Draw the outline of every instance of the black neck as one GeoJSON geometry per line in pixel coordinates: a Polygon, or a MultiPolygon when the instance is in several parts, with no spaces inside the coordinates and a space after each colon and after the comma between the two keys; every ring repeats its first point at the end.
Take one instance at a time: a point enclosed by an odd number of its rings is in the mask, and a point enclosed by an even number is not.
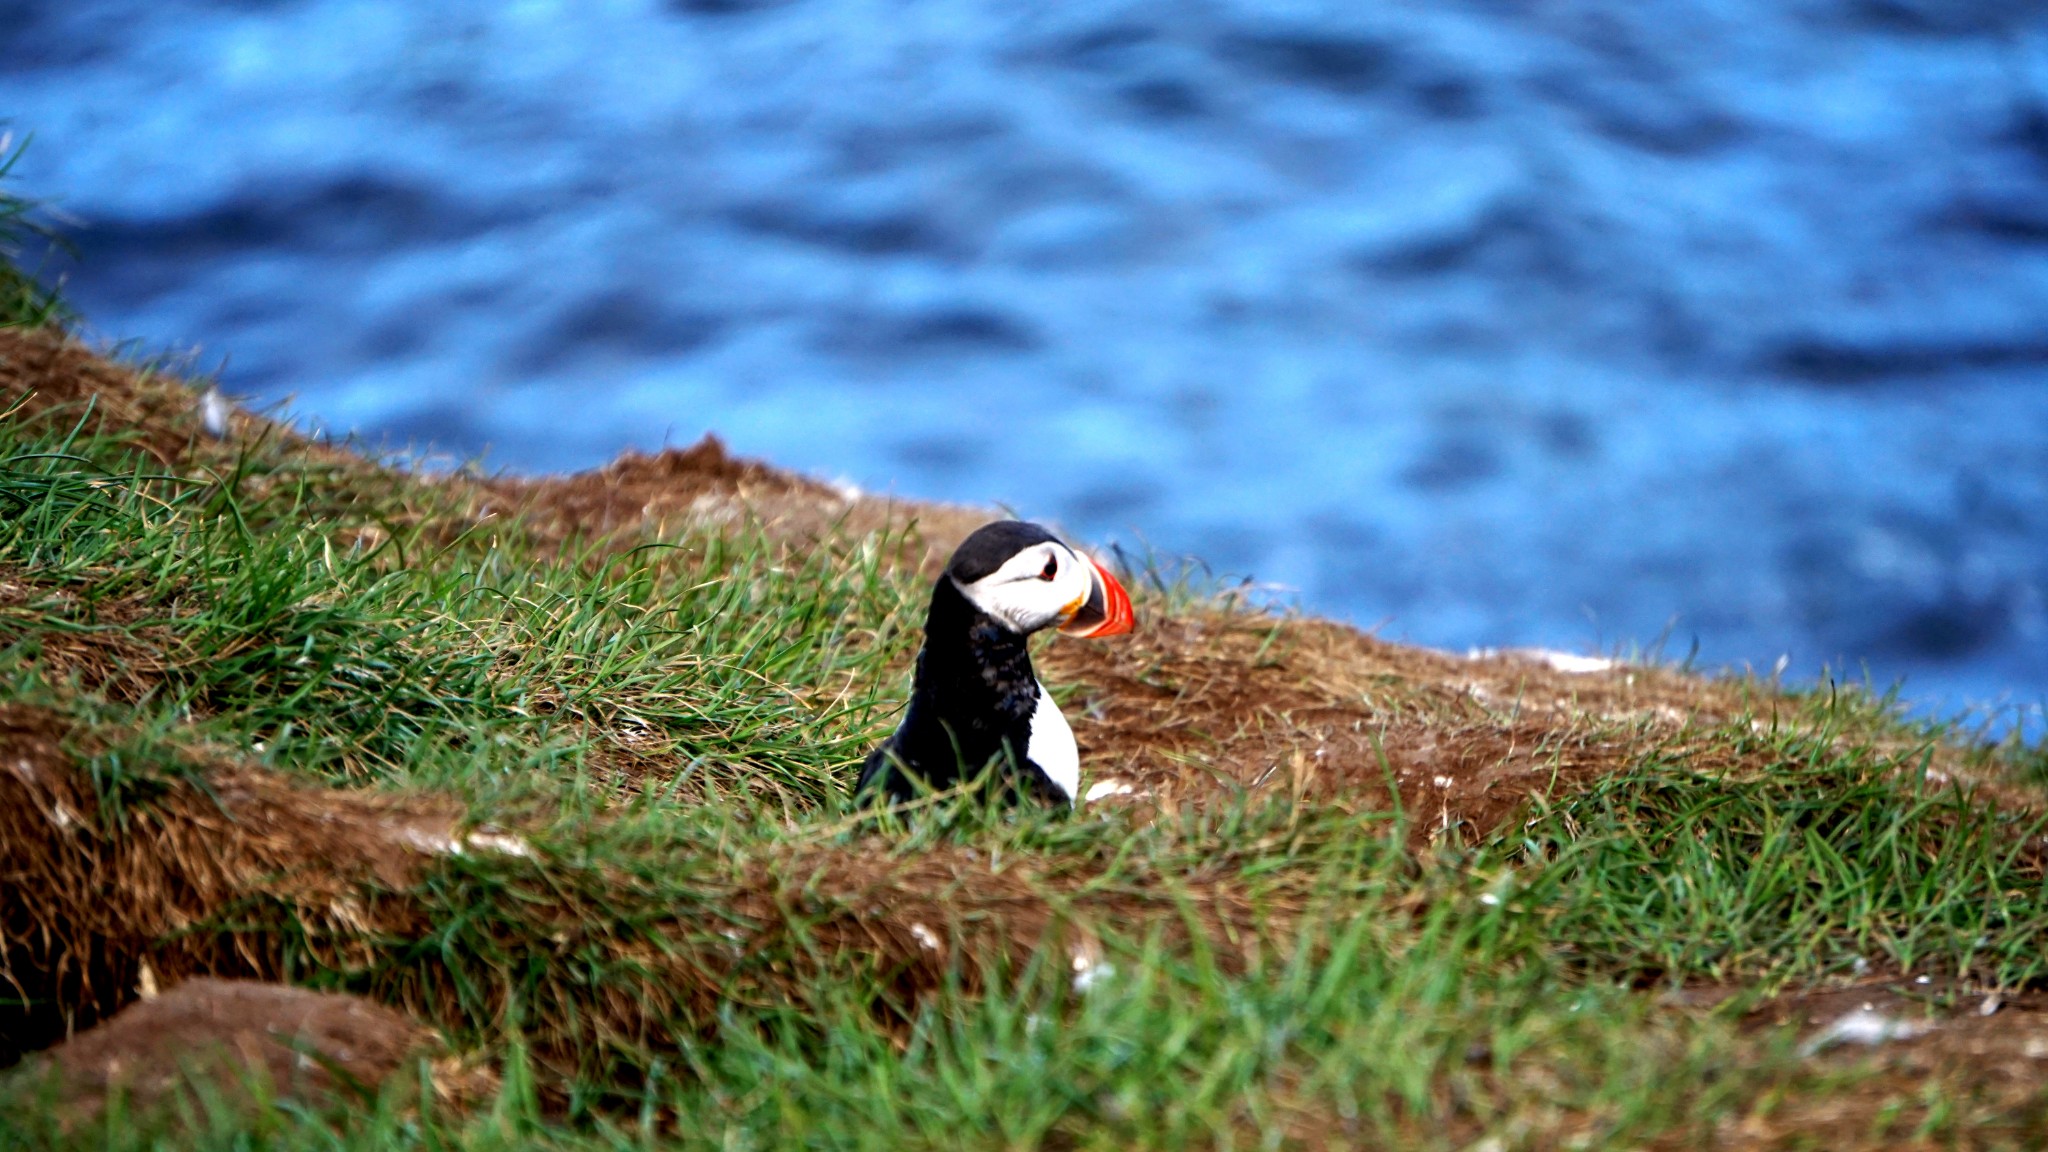
{"type": "Polygon", "coordinates": [[[941,575],[933,591],[926,626],[926,636],[914,676],[913,693],[933,702],[946,720],[996,711],[1011,719],[1027,719],[1037,701],[1036,677],[1029,656],[1028,639],[973,605],[948,576],[941,575]]]}
{"type": "Polygon", "coordinates": [[[933,592],[924,645],[917,660],[910,708],[892,743],[909,768],[936,787],[947,787],[1001,756],[1025,758],[1032,716],[1038,702],[1038,688],[1025,637],[975,607],[948,577],[941,575],[933,592]]]}
{"type": "Polygon", "coordinates": [[[917,790],[896,765],[933,787],[945,789],[1002,757],[1010,763],[999,770],[1001,789],[1052,801],[1069,801],[1028,758],[1032,721],[1041,695],[1029,655],[1027,638],[975,607],[948,576],[942,575],[933,589],[924,642],[917,659],[910,706],[898,730],[866,762],[858,789],[873,796],[884,793],[897,800],[911,800],[917,790]]]}

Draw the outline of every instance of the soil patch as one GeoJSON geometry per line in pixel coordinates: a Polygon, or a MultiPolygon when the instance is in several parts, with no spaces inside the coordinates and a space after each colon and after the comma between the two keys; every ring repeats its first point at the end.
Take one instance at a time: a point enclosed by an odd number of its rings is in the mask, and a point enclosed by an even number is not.
{"type": "Polygon", "coordinates": [[[543,536],[558,539],[610,537],[627,528],[659,536],[687,524],[726,522],[738,518],[750,505],[816,509],[827,516],[840,514],[853,501],[827,485],[730,455],[719,438],[708,436],[687,449],[666,449],[654,456],[629,451],[597,470],[556,477],[495,479],[487,484],[519,509],[520,518],[543,536]]]}
{"type": "Polygon", "coordinates": [[[902,502],[820,482],[754,460],[733,456],[715,435],[708,435],[692,446],[648,455],[629,451],[596,471],[533,478],[501,477],[483,482],[483,487],[534,540],[557,550],[596,545],[601,552],[689,532],[750,526],[788,547],[810,547],[834,537],[881,535],[896,542],[891,560],[935,573],[961,539],[993,516],[981,510],[940,505],[902,502]]]}
{"type": "Polygon", "coordinates": [[[130,1007],[46,1053],[45,1067],[58,1079],[61,1116],[67,1124],[88,1121],[102,1112],[112,1094],[123,1093],[132,1112],[151,1113],[180,1088],[197,1088],[214,1102],[247,1108],[260,1099],[291,1099],[314,1105],[365,1100],[413,1054],[423,1053],[435,1039],[433,1032],[389,1009],[357,997],[251,981],[194,979],[130,1007]]]}

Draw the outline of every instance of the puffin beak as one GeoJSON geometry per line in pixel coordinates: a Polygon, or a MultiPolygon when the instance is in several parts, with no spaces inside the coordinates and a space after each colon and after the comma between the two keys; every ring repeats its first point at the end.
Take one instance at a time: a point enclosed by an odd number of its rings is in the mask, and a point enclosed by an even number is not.
{"type": "Polygon", "coordinates": [[[1090,566],[1091,584],[1090,592],[1082,604],[1058,630],[1064,634],[1083,637],[1107,637],[1131,632],[1135,626],[1135,616],[1127,593],[1111,573],[1091,557],[1084,557],[1090,566]]]}

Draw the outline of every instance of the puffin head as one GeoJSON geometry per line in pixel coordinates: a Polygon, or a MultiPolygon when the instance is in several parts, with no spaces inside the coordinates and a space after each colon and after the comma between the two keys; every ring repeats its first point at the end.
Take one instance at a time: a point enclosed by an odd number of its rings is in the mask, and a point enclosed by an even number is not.
{"type": "Polygon", "coordinates": [[[1071,548],[1040,525],[1019,521],[999,521],[979,528],[960,545],[948,563],[946,576],[970,602],[984,613],[1022,635],[1057,626],[1066,635],[1104,637],[1131,632],[1136,622],[1128,595],[1112,574],[1090,557],[1071,548]]]}

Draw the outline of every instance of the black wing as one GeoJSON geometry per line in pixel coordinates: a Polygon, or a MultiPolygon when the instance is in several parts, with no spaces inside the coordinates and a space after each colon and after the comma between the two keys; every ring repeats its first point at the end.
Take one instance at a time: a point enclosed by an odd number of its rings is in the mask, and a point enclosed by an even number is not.
{"type": "Polygon", "coordinates": [[[909,798],[907,785],[891,753],[895,742],[893,736],[876,748],[866,759],[854,788],[856,802],[865,805],[877,803],[885,797],[893,801],[901,801],[909,798]]]}

